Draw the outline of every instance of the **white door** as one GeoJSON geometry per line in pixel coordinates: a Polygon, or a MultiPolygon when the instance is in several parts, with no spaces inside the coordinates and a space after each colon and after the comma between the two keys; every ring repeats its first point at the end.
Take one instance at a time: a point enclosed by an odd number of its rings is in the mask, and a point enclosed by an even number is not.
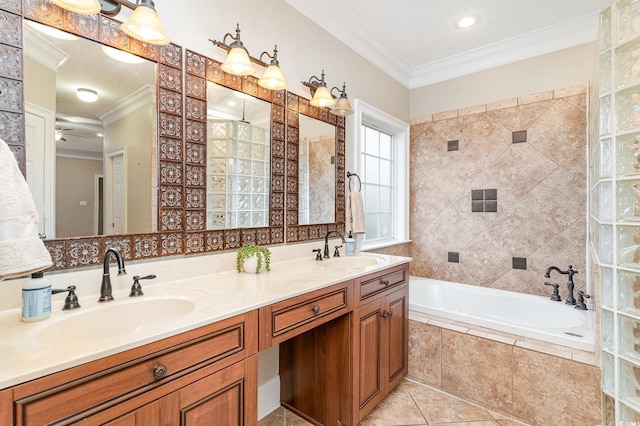
{"type": "Polygon", "coordinates": [[[26,102],[25,109],[25,122],[26,166],[27,182],[34,198],[35,206],[39,216],[39,233],[44,238],[55,238],[55,147],[54,138],[55,124],[53,112],[26,102]]]}
{"type": "Polygon", "coordinates": [[[124,154],[123,152],[111,157],[112,173],[112,218],[113,234],[122,234],[126,233],[126,175],[125,167],[124,154]]]}

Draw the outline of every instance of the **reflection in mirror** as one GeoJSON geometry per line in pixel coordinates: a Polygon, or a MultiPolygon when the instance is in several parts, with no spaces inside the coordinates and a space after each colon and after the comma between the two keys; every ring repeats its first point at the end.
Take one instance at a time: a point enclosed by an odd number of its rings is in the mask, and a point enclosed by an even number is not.
{"type": "Polygon", "coordinates": [[[270,164],[270,132],[271,108],[269,103],[245,94],[211,82],[207,82],[207,230],[220,229],[259,227],[269,226],[270,164]]]}
{"type": "Polygon", "coordinates": [[[36,27],[41,25],[25,20],[24,32],[25,46],[24,68],[27,169],[28,181],[40,215],[41,232],[48,238],[60,238],[95,235],[157,232],[156,194],[157,190],[156,137],[157,121],[155,93],[156,63],[56,30],[65,39],[42,33],[36,27]],[[95,102],[81,102],[76,95],[79,88],[85,88],[96,93],[98,98],[95,102]],[[113,53],[120,54],[124,59],[114,59],[113,53]]]}
{"type": "Polygon", "coordinates": [[[299,118],[299,210],[298,224],[313,224],[332,223],[336,221],[335,214],[335,196],[336,168],[335,163],[336,149],[335,126],[301,114],[299,118]]]}

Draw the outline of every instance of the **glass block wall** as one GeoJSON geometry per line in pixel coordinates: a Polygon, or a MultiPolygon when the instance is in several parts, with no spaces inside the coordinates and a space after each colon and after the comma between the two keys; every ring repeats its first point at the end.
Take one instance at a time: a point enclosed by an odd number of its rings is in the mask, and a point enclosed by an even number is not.
{"type": "Polygon", "coordinates": [[[270,139],[269,130],[241,121],[208,119],[207,150],[208,155],[207,164],[207,229],[217,229],[263,227],[269,225],[270,155],[270,139]]]}
{"type": "Polygon", "coordinates": [[[593,107],[590,114],[590,236],[592,259],[591,272],[596,282],[600,281],[600,307],[602,384],[603,396],[603,424],[617,425],[623,422],[640,422],[640,0],[619,0],[600,14],[598,59],[591,94],[593,107]]]}

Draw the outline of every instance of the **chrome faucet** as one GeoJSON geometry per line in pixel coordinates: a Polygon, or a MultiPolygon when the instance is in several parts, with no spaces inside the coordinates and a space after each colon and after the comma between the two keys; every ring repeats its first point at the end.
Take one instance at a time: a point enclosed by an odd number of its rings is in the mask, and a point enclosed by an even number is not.
{"type": "Polygon", "coordinates": [[[343,234],[340,231],[336,230],[329,230],[325,236],[324,254],[323,258],[330,258],[329,251],[328,239],[331,233],[336,233],[340,236],[343,243],[345,243],[345,239],[343,234]]]}
{"type": "Polygon", "coordinates": [[[568,295],[565,301],[566,304],[574,305],[576,304],[576,300],[573,295],[574,286],[573,277],[574,273],[575,274],[579,272],[573,269],[572,265],[568,265],[568,270],[564,271],[560,270],[557,266],[552,266],[547,269],[545,274],[545,278],[550,278],[550,274],[552,270],[554,270],[563,275],[568,275],[567,288],[568,286],[568,295]]]}
{"type": "Polygon", "coordinates": [[[112,288],[110,278],[110,273],[109,269],[110,265],[110,260],[112,253],[115,257],[118,265],[118,275],[125,275],[126,273],[124,261],[118,249],[113,247],[110,247],[105,251],[103,267],[103,276],[101,285],[99,302],[104,302],[114,300],[112,293],[112,288]]]}

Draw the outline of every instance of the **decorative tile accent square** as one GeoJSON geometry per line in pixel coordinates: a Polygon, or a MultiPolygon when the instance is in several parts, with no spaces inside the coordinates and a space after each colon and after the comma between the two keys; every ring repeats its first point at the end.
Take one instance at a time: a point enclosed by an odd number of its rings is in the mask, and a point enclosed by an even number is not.
{"type": "Polygon", "coordinates": [[[472,190],[471,197],[472,201],[471,210],[473,212],[497,212],[497,189],[487,189],[483,190],[472,190]]]}
{"type": "Polygon", "coordinates": [[[512,260],[512,269],[526,270],[527,268],[527,262],[526,258],[517,257],[513,257],[512,260]]]}
{"type": "Polygon", "coordinates": [[[485,201],[484,204],[484,212],[493,212],[493,213],[497,212],[497,201],[493,200],[491,201],[485,201]]]}
{"type": "Polygon", "coordinates": [[[451,140],[447,142],[447,151],[457,151],[459,148],[459,141],[457,140],[451,140]]]}
{"type": "Polygon", "coordinates": [[[478,200],[482,201],[484,198],[484,194],[483,190],[471,190],[471,199],[474,200],[478,200]]]}
{"type": "Polygon", "coordinates": [[[448,252],[448,262],[453,263],[459,263],[459,253],[457,252],[448,252]]]}
{"type": "Polygon", "coordinates": [[[484,192],[484,199],[487,200],[497,200],[497,189],[485,189],[484,192]]]}
{"type": "Polygon", "coordinates": [[[472,207],[471,211],[474,212],[484,212],[484,202],[481,200],[473,200],[472,203],[472,207]]]}
{"type": "Polygon", "coordinates": [[[526,130],[523,130],[519,131],[514,131],[512,134],[512,143],[522,143],[527,141],[527,132],[526,130]]]}

